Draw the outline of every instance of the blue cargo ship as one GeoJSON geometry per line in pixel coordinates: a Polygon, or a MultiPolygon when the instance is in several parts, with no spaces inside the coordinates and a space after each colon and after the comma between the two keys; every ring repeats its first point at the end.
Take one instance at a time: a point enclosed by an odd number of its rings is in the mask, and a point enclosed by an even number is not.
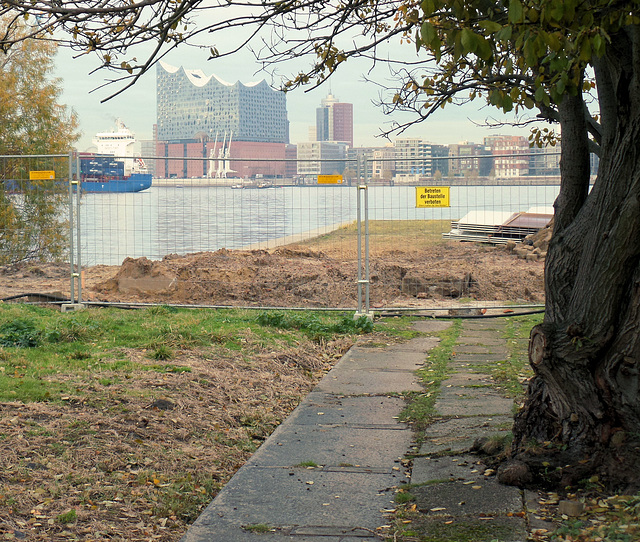
{"type": "Polygon", "coordinates": [[[133,156],[133,148],[136,141],[133,133],[126,127],[122,121],[116,120],[116,130],[98,133],[93,140],[97,149],[97,153],[80,153],[80,169],[81,191],[86,192],[138,192],[150,188],[152,183],[152,178],[142,158],[133,156]]]}
{"type": "Polygon", "coordinates": [[[125,173],[125,161],[118,159],[111,155],[80,154],[80,170],[81,190],[88,193],[101,192],[138,192],[150,188],[152,181],[152,174],[146,173],[144,163],[140,158],[134,159],[137,171],[125,173]]]}

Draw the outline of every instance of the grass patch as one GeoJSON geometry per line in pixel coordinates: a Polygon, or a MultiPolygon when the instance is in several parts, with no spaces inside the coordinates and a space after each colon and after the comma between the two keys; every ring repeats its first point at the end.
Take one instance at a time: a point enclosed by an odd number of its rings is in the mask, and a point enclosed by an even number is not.
{"type": "Polygon", "coordinates": [[[56,517],[56,522],[62,524],[74,523],[77,519],[77,513],[75,509],[70,510],[56,517]]]}
{"type": "MultiPolygon", "coordinates": [[[[383,255],[393,251],[394,247],[398,247],[398,240],[402,239],[403,245],[410,246],[417,251],[446,243],[441,234],[451,229],[451,224],[449,220],[406,220],[401,221],[385,220],[369,220],[370,252],[372,257],[383,255]]],[[[355,222],[318,237],[298,244],[331,255],[338,251],[342,257],[357,257],[357,226],[355,222]]]]}
{"type": "Polygon", "coordinates": [[[416,512],[408,513],[403,516],[408,523],[395,532],[393,540],[417,542],[498,542],[506,540],[515,540],[518,536],[517,528],[504,524],[498,524],[494,521],[490,522],[463,518],[458,518],[448,524],[440,518],[429,519],[416,512]]]}
{"type": "Polygon", "coordinates": [[[276,530],[271,526],[267,524],[261,523],[259,524],[252,524],[244,525],[242,528],[247,531],[255,533],[265,533],[270,532],[276,530]]]}
{"type": "Polygon", "coordinates": [[[368,333],[373,331],[373,322],[363,315],[357,319],[344,314],[338,319],[313,313],[305,313],[270,311],[260,313],[257,317],[257,321],[261,326],[272,327],[285,330],[297,330],[305,334],[314,340],[325,339],[334,334],[351,334],[368,333]]]}
{"type": "MultiPolygon", "coordinates": [[[[174,361],[180,352],[207,349],[225,349],[235,351],[282,348],[309,339],[320,342],[339,336],[373,332],[374,324],[365,318],[354,321],[352,315],[318,313],[256,312],[237,310],[200,310],[180,309],[161,306],[134,311],[122,311],[111,308],[96,308],[70,313],[62,313],[53,308],[24,305],[5,305],[0,308],[0,401],[55,401],[66,395],[83,393],[82,387],[73,383],[95,375],[103,385],[110,385],[114,379],[113,373],[131,373],[138,370],[153,370],[159,372],[187,372],[191,369],[178,363],[149,365],[139,358],[128,354],[133,350],[145,352],[147,358],[157,361],[174,361]]],[[[387,328],[384,332],[392,335],[398,328],[387,328]]]]}
{"type": "Polygon", "coordinates": [[[520,397],[523,392],[523,382],[534,374],[528,364],[528,352],[527,343],[532,327],[542,322],[543,314],[515,317],[506,318],[506,327],[504,335],[509,353],[506,361],[498,362],[490,367],[490,371],[494,380],[504,389],[509,397],[520,397]]]}
{"type": "Polygon", "coordinates": [[[311,461],[305,461],[295,465],[295,467],[304,468],[317,468],[321,466],[314,461],[310,460],[311,461]]]}
{"type": "Polygon", "coordinates": [[[462,329],[462,321],[454,320],[451,326],[439,333],[440,343],[430,351],[424,367],[418,370],[418,374],[425,388],[425,392],[413,393],[409,394],[409,403],[399,417],[403,421],[412,423],[417,433],[417,441],[421,441],[421,434],[431,422],[436,413],[434,406],[436,401],[440,384],[449,374],[447,367],[456,343],[462,329]]]}

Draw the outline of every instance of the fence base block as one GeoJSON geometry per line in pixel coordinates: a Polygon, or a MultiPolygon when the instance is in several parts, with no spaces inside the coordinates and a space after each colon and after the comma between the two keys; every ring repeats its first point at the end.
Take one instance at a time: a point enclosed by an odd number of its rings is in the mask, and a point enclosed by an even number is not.
{"type": "Polygon", "coordinates": [[[84,309],[87,307],[82,303],[66,303],[61,305],[61,312],[66,312],[80,310],[84,309]]]}
{"type": "Polygon", "coordinates": [[[369,321],[373,321],[374,319],[374,312],[370,311],[371,312],[355,312],[354,316],[354,320],[358,320],[362,317],[366,317],[369,321]]]}

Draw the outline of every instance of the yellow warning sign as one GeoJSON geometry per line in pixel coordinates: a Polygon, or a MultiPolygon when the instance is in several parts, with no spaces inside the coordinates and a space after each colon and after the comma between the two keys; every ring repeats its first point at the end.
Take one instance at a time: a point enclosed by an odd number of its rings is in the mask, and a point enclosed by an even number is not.
{"type": "Polygon", "coordinates": [[[343,179],[342,175],[318,175],[318,176],[317,180],[318,184],[341,184],[343,183],[343,179]]]}
{"type": "Polygon", "coordinates": [[[450,187],[416,187],[416,208],[425,207],[450,207],[450,187]]]}
{"type": "Polygon", "coordinates": [[[55,180],[55,171],[30,171],[29,176],[30,180],[55,180]]]}

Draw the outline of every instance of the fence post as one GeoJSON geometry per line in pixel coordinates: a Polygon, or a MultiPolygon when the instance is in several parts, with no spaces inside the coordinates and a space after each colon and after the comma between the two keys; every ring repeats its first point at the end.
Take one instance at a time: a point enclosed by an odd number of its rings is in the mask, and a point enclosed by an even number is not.
{"type": "Polygon", "coordinates": [[[70,274],[70,302],[61,305],[62,312],[83,308],[82,299],[81,271],[80,218],[80,208],[79,157],[75,151],[70,151],[68,159],[68,179],[69,201],[69,252],[70,274]]]}
{"type": "Polygon", "coordinates": [[[75,299],[75,288],[74,273],[75,269],[74,250],[74,218],[73,195],[73,185],[72,181],[73,169],[72,162],[73,164],[73,154],[70,150],[68,158],[68,194],[69,216],[69,253],[70,275],[70,302],[73,303],[75,299]]]}
{"type": "Polygon", "coordinates": [[[368,199],[367,165],[365,156],[359,155],[357,163],[358,177],[357,198],[357,241],[358,263],[358,304],[357,311],[354,317],[356,319],[365,316],[372,320],[374,316],[370,310],[370,304],[369,240],[368,199]],[[364,205],[364,263],[363,265],[362,244],[363,229],[362,220],[362,208],[364,205]]]}

